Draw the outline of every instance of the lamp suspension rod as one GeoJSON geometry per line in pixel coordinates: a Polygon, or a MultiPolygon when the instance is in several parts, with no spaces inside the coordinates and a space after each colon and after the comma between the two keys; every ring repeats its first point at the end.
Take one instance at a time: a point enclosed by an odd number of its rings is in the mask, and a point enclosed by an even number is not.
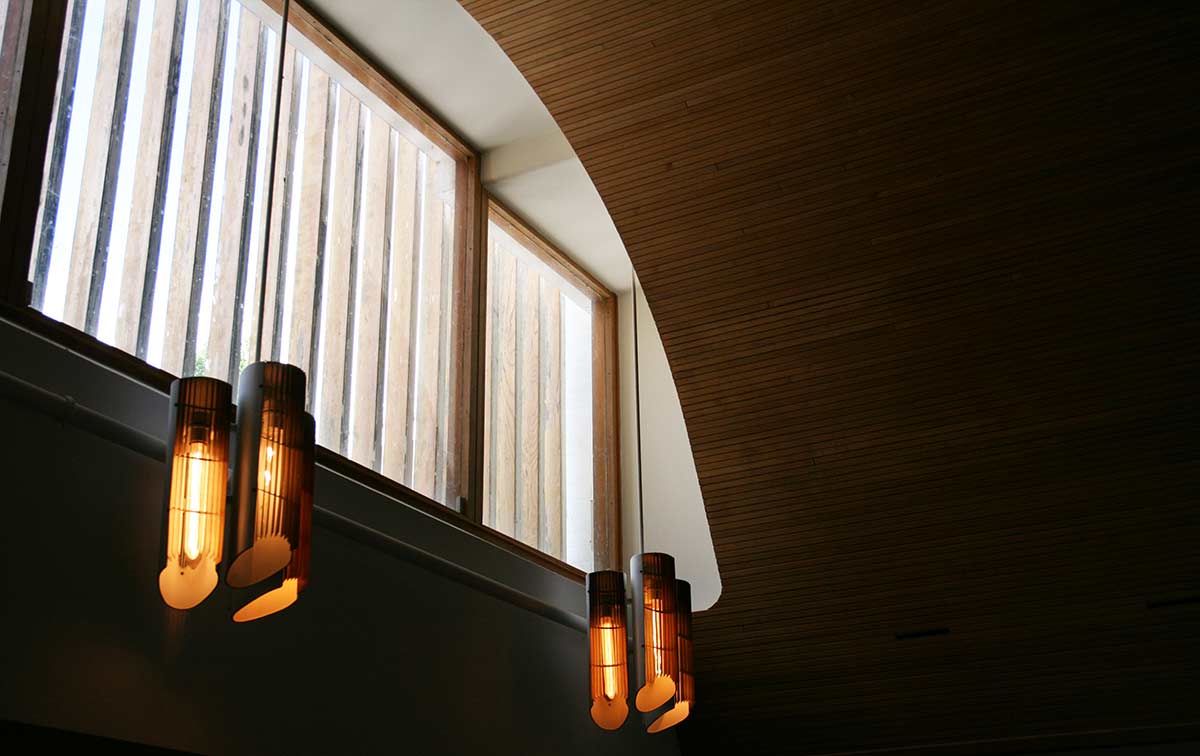
{"type": "MultiPolygon", "coordinates": [[[[256,340],[256,361],[262,361],[262,344],[264,328],[266,289],[266,280],[268,272],[271,221],[272,221],[277,152],[281,114],[281,103],[284,73],[284,64],[287,40],[290,0],[283,0],[281,32],[278,56],[274,113],[270,151],[264,227],[264,239],[261,274],[259,284],[258,326],[256,340]]],[[[281,234],[286,233],[286,229],[281,229],[281,234]]]]}
{"type": "Polygon", "coordinates": [[[636,276],[631,264],[631,283],[633,311],[635,388],[637,475],[639,514],[639,530],[641,553],[645,553],[644,495],[643,490],[642,463],[642,435],[640,389],[640,374],[637,285],[636,276]]]}

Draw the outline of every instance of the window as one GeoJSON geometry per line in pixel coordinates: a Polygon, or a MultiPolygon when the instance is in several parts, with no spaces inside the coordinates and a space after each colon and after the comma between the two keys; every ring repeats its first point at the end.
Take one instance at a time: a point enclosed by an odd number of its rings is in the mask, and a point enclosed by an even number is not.
{"type": "Polygon", "coordinates": [[[612,457],[615,419],[615,332],[613,296],[494,200],[490,207],[488,231],[484,482],[483,519],[485,525],[588,572],[593,569],[594,556],[608,557],[614,542],[607,515],[615,509],[615,461],[612,457]]]}
{"type": "Polygon", "coordinates": [[[19,90],[20,78],[20,68],[19,61],[23,55],[31,8],[28,0],[0,0],[0,197],[3,193],[12,134],[12,120],[16,110],[16,96],[19,90]]]}
{"type": "MultiPolygon", "coordinates": [[[[242,367],[255,359],[269,156],[278,50],[278,17],[256,4],[209,0],[76,0],[70,5],[31,271],[34,308],[177,375],[210,375],[235,383],[242,367]]],[[[442,503],[457,504],[454,451],[463,436],[454,405],[460,373],[463,249],[457,242],[457,161],[328,56],[299,30],[292,29],[285,57],[277,174],[266,281],[263,356],[304,367],[320,444],[442,503]]]]}
{"type": "Polygon", "coordinates": [[[11,136],[14,156],[0,214],[0,230],[19,243],[0,246],[0,304],[4,312],[163,389],[171,376],[208,375],[235,383],[243,367],[258,358],[259,302],[264,301],[261,356],[304,368],[322,463],[520,553],[542,552],[547,565],[566,573],[615,565],[618,554],[615,311],[613,295],[502,207],[485,203],[476,154],[296,0],[292,0],[287,49],[280,51],[278,0],[0,0],[0,148],[11,136]],[[281,54],[284,74],[270,224],[266,213],[276,77],[281,54]]]}

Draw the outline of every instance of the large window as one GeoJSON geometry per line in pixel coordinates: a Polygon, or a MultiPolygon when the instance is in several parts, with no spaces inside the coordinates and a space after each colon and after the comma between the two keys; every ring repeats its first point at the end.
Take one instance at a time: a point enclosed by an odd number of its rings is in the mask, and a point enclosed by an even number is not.
{"type": "MultiPolygon", "coordinates": [[[[235,383],[241,368],[255,359],[269,155],[278,49],[277,18],[262,6],[220,0],[76,0],[71,4],[31,273],[35,308],[176,375],[210,375],[235,383]]],[[[462,264],[455,241],[456,162],[293,29],[285,55],[281,122],[266,291],[263,357],[299,365],[308,372],[310,409],[317,418],[319,443],[439,501],[455,504],[458,489],[449,478],[455,431],[450,405],[458,381],[457,270],[462,264]]]]}
{"type": "Polygon", "coordinates": [[[14,157],[0,210],[0,230],[19,242],[0,247],[0,303],[6,313],[163,388],[172,376],[208,375],[234,383],[245,365],[260,358],[296,364],[308,374],[308,407],[316,417],[321,462],[518,552],[541,551],[560,572],[614,566],[618,548],[615,311],[612,295],[498,204],[489,211],[478,175],[479,156],[297,1],[293,0],[287,48],[279,50],[279,0],[9,0],[0,2],[0,148],[12,136],[14,157]],[[281,57],[284,76],[269,227],[267,207],[277,70],[281,57]]]}
{"type": "Polygon", "coordinates": [[[612,294],[497,203],[491,202],[488,230],[484,492],[484,524],[588,572],[593,568],[595,555],[607,556],[614,542],[606,514],[613,509],[615,469],[611,455],[615,418],[615,326],[612,294]]]}

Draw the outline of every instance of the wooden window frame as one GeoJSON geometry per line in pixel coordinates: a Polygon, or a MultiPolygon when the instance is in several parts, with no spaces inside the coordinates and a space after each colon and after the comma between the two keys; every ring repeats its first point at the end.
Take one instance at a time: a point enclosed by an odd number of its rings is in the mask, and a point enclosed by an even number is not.
{"type": "MultiPolygon", "coordinates": [[[[455,278],[453,284],[455,326],[451,334],[456,378],[449,411],[452,423],[447,472],[459,487],[456,510],[326,448],[317,448],[317,464],[582,584],[583,571],[482,525],[482,476],[483,320],[486,316],[486,237],[490,203],[480,180],[480,152],[437,117],[369,56],[354,46],[337,29],[299,0],[291,1],[289,24],[371,93],[456,162],[455,209],[455,278]]],[[[34,243],[46,153],[51,130],[60,55],[65,34],[69,0],[42,0],[32,3],[12,133],[11,154],[0,211],[0,316],[82,356],[165,393],[176,376],[32,308],[28,274],[34,243]]],[[[618,472],[615,395],[616,375],[615,298],[603,299],[605,345],[603,382],[612,384],[614,403],[601,409],[610,417],[605,458],[608,469],[606,499],[611,502],[602,524],[597,523],[597,570],[619,563],[618,472]]],[[[522,230],[522,239],[529,237],[538,248],[551,250],[550,260],[570,273],[569,280],[587,280],[589,291],[599,284],[541,237],[522,230]]],[[[279,15],[283,0],[257,0],[279,15]]]]}
{"type": "MultiPolygon", "coordinates": [[[[592,366],[593,476],[593,536],[594,570],[620,569],[620,478],[618,361],[617,336],[618,327],[615,295],[511,209],[489,193],[484,227],[482,271],[488,271],[487,220],[493,223],[587,297],[592,302],[592,366]]],[[[487,379],[484,361],[480,359],[476,382],[482,392],[487,379]]],[[[481,310],[477,331],[486,334],[486,305],[481,310]]],[[[480,482],[480,493],[472,497],[475,501],[482,501],[483,472],[474,477],[480,482]]],[[[483,412],[478,412],[479,440],[483,440],[483,412]]],[[[486,280],[481,303],[486,304],[486,280]]],[[[482,452],[476,458],[482,460],[482,452]]]]}

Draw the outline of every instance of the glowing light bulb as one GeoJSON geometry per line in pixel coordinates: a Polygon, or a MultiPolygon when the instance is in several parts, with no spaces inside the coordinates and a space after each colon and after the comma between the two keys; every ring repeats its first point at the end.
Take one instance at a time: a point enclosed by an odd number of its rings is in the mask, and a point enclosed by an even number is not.
{"type": "Polygon", "coordinates": [[[649,640],[649,644],[653,649],[650,654],[653,660],[655,678],[665,675],[663,650],[666,645],[664,632],[662,626],[662,600],[649,600],[646,605],[647,624],[648,628],[647,636],[649,640]]]}
{"type": "Polygon", "coordinates": [[[199,557],[203,540],[203,521],[206,466],[204,458],[207,446],[202,442],[194,442],[189,445],[188,457],[184,531],[184,552],[188,560],[194,560],[199,557]]]}
{"type": "Polygon", "coordinates": [[[603,621],[599,624],[603,670],[603,693],[606,699],[613,700],[618,696],[618,679],[619,663],[624,654],[624,649],[618,650],[618,632],[621,628],[614,624],[611,620],[603,621]]]}
{"type": "Polygon", "coordinates": [[[273,462],[275,451],[273,447],[267,446],[264,451],[267,467],[264,467],[263,472],[264,483],[269,486],[272,481],[270,466],[273,462]]]}

